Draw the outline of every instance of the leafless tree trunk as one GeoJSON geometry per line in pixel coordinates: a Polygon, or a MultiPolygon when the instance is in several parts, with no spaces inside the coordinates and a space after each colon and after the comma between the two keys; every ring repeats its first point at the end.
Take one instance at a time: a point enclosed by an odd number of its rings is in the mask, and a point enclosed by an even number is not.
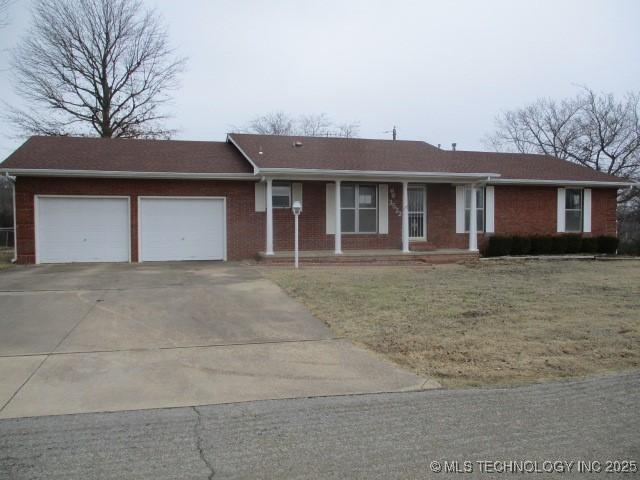
{"type": "Polygon", "coordinates": [[[268,135],[278,135],[289,136],[287,135],[341,137],[352,138],[358,136],[359,126],[358,122],[338,124],[334,124],[326,114],[318,114],[302,115],[296,119],[290,115],[281,111],[269,113],[251,120],[247,126],[243,127],[231,127],[235,131],[268,135]]]}
{"type": "Polygon", "coordinates": [[[102,137],[167,137],[172,133],[162,125],[167,116],[161,108],[169,99],[168,92],[177,86],[177,77],[183,68],[185,60],[175,58],[173,50],[168,45],[167,31],[154,11],[143,8],[140,0],[35,0],[33,11],[33,25],[28,35],[14,52],[13,66],[16,78],[16,90],[30,105],[27,109],[10,108],[8,117],[21,133],[47,135],[98,135],[102,137]]]}
{"type": "MultiPolygon", "coordinates": [[[[622,100],[618,100],[611,94],[598,94],[587,88],[575,97],[558,102],[541,99],[531,105],[505,113],[496,119],[496,131],[485,139],[485,143],[499,151],[514,151],[524,153],[538,153],[550,155],[586,166],[595,170],[631,179],[640,179],[640,94],[629,93],[622,100]]],[[[638,188],[621,194],[620,201],[624,202],[638,195],[638,188]]]]}

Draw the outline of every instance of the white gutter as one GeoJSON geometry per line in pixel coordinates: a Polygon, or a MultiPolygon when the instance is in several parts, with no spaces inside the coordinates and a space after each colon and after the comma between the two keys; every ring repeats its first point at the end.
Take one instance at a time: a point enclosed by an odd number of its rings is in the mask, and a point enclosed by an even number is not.
{"type": "Polygon", "coordinates": [[[232,137],[231,134],[227,134],[227,140],[231,142],[245,158],[253,167],[254,171],[254,175],[258,173],[260,169],[258,167],[252,160],[248,154],[244,151],[232,137]]]}
{"type": "Polygon", "coordinates": [[[10,174],[14,176],[22,175],[27,176],[80,177],[121,178],[173,179],[214,179],[237,180],[259,180],[254,173],[199,173],[177,172],[149,172],[127,171],[76,170],[54,169],[28,169],[2,168],[0,173],[10,174]]]}
{"type": "Polygon", "coordinates": [[[497,178],[488,180],[488,184],[507,185],[556,185],[561,186],[566,185],[604,187],[620,187],[618,188],[640,185],[630,181],[600,181],[560,180],[546,180],[524,179],[507,179],[497,178]]]}
{"type": "Polygon", "coordinates": [[[433,178],[470,178],[472,179],[500,177],[499,173],[466,173],[444,172],[395,171],[365,170],[315,169],[277,168],[260,168],[259,173],[265,175],[276,175],[280,174],[293,175],[326,176],[337,176],[346,177],[357,176],[361,177],[365,176],[378,177],[376,176],[387,177],[396,177],[403,178],[410,177],[433,178]]]}

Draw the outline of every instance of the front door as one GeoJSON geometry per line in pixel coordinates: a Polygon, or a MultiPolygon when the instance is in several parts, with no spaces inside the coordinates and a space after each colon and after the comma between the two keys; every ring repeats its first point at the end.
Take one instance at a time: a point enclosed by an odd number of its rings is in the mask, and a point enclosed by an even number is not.
{"type": "Polygon", "coordinates": [[[408,187],[408,214],[409,236],[410,240],[426,240],[426,187],[423,185],[414,185],[408,187]]]}

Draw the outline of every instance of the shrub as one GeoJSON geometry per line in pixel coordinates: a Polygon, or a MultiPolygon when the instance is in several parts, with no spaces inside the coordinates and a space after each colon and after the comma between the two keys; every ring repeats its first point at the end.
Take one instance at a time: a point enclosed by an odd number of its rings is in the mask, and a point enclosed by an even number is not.
{"type": "Polygon", "coordinates": [[[595,237],[583,237],[580,251],[584,253],[596,253],[598,250],[598,239],[595,237]]]}
{"type": "Polygon", "coordinates": [[[611,254],[615,254],[618,246],[618,238],[613,236],[597,236],[598,246],[598,253],[611,254]]]}
{"type": "Polygon", "coordinates": [[[551,236],[545,236],[535,235],[530,238],[531,244],[531,253],[538,255],[550,254],[552,251],[553,241],[551,236]]]}
{"type": "Polygon", "coordinates": [[[530,253],[531,249],[531,241],[530,237],[514,236],[512,238],[511,251],[511,255],[526,255],[530,253]]]}
{"type": "Polygon", "coordinates": [[[502,256],[511,254],[512,237],[506,236],[495,235],[490,237],[489,236],[489,240],[487,250],[487,256],[502,256]]]}
{"type": "Polygon", "coordinates": [[[628,255],[640,255],[640,238],[635,239],[628,239],[619,242],[618,251],[619,254],[628,255]]]}
{"type": "Polygon", "coordinates": [[[562,235],[560,236],[556,236],[552,237],[552,252],[550,253],[557,254],[564,254],[567,252],[568,244],[568,240],[566,236],[562,235]]]}
{"type": "Polygon", "coordinates": [[[564,236],[567,240],[567,244],[566,253],[572,254],[575,253],[579,253],[581,250],[582,239],[581,235],[575,234],[569,234],[564,236]]]}

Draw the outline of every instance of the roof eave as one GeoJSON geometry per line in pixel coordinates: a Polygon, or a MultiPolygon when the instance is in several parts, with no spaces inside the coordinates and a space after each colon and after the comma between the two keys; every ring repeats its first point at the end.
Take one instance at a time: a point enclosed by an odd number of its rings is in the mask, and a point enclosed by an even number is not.
{"type": "Polygon", "coordinates": [[[618,181],[583,180],[549,179],[517,179],[497,178],[489,181],[490,184],[505,185],[537,185],[560,186],[580,186],[587,187],[591,186],[598,187],[615,187],[622,188],[636,186],[640,186],[640,184],[635,182],[622,180],[618,181]]]}
{"type": "Polygon", "coordinates": [[[401,181],[402,179],[409,180],[454,181],[470,182],[487,181],[494,178],[498,178],[501,174],[493,173],[485,173],[481,172],[475,173],[437,172],[393,171],[359,170],[304,169],[280,168],[259,168],[259,174],[263,176],[271,176],[278,175],[290,178],[310,179],[311,180],[365,178],[391,180],[401,181]]]}
{"type": "Polygon", "coordinates": [[[155,172],[121,171],[83,170],[57,169],[42,169],[12,168],[0,168],[0,173],[4,173],[14,176],[36,176],[59,177],[124,178],[168,179],[214,179],[237,180],[256,180],[259,178],[253,173],[237,173],[215,172],[155,172]]]}

